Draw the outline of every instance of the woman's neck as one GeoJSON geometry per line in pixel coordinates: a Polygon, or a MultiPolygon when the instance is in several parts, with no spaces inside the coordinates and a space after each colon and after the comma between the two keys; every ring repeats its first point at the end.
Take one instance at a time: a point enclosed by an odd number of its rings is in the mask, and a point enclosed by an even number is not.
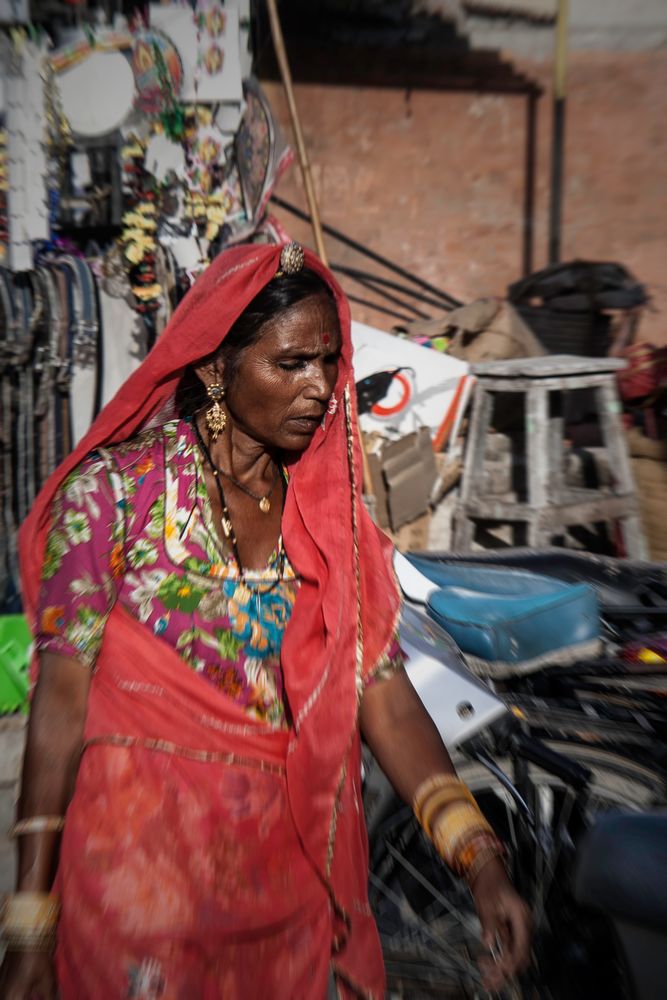
{"type": "Polygon", "coordinates": [[[236,426],[228,415],[227,426],[214,442],[210,437],[204,415],[196,418],[201,436],[206,443],[212,460],[216,466],[244,483],[270,482],[274,478],[278,457],[267,450],[265,446],[236,426]]]}

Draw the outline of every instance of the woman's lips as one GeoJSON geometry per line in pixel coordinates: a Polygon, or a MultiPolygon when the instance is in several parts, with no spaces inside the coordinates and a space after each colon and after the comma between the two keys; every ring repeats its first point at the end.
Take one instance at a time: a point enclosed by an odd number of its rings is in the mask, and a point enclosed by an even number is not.
{"type": "Polygon", "coordinates": [[[312,435],[322,421],[322,415],[316,416],[306,416],[289,418],[287,422],[290,429],[296,432],[312,435]]]}

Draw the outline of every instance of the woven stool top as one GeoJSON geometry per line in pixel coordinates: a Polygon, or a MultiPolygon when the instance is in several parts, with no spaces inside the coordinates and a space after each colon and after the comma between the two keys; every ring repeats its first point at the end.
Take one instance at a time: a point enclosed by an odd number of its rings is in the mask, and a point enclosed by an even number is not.
{"type": "Polygon", "coordinates": [[[614,373],[628,366],[625,360],[613,358],[582,357],[575,355],[548,355],[548,356],[487,362],[471,365],[471,372],[478,377],[491,376],[495,378],[547,378],[575,376],[590,374],[614,373]]]}

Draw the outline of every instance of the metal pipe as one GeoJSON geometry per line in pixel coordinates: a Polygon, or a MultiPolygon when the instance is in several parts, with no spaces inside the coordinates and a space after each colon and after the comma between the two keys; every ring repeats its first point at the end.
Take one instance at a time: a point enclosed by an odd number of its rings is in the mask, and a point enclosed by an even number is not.
{"type": "MultiPolygon", "coordinates": [[[[445,304],[444,308],[453,308],[463,305],[461,301],[446,293],[384,257],[354,240],[328,224],[323,224],[324,232],[357,251],[418,286],[444,300],[445,304]]],[[[279,196],[272,194],[271,199],[274,203],[290,212],[304,221],[310,221],[309,215],[279,196]]]]}
{"type": "Polygon", "coordinates": [[[549,215],[549,236],[548,255],[550,263],[559,263],[561,251],[561,238],[564,146],[566,101],[567,38],[569,11],[569,0],[558,0],[558,4],[555,41],[554,68],[554,88],[551,163],[551,191],[549,215]]]}

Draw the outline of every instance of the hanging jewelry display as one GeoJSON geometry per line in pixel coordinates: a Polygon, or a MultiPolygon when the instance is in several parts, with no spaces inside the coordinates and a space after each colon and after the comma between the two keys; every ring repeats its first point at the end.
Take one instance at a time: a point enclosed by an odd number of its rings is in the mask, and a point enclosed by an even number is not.
{"type": "Polygon", "coordinates": [[[0,264],[6,267],[8,255],[8,229],[7,206],[8,193],[7,158],[7,135],[5,127],[0,128],[0,264]]]}
{"type": "Polygon", "coordinates": [[[69,162],[69,153],[73,145],[73,140],[69,123],[63,112],[56,77],[50,60],[44,60],[43,81],[45,128],[45,147],[47,151],[48,161],[46,182],[49,219],[50,240],[54,240],[61,191],[69,162]]]}

